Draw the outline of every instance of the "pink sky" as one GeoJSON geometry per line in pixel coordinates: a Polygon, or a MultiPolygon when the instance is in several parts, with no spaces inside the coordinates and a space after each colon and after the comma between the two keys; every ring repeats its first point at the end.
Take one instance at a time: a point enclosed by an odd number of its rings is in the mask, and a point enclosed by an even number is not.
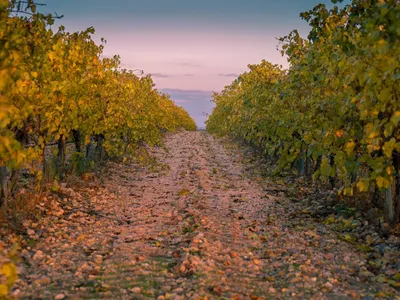
{"type": "Polygon", "coordinates": [[[169,88],[219,91],[247,68],[247,64],[260,62],[263,58],[268,57],[270,61],[287,66],[286,61],[276,49],[277,42],[274,35],[266,36],[261,40],[259,36],[245,33],[201,32],[196,33],[181,31],[173,32],[159,31],[150,35],[145,33],[138,32],[128,33],[123,32],[109,36],[105,54],[110,55],[117,52],[121,55],[123,64],[127,68],[144,70],[146,74],[152,74],[155,82],[159,88],[169,88]],[[119,46],[123,44],[123,49],[119,46]]]}
{"type": "Polygon", "coordinates": [[[330,0],[209,0],[196,1],[180,0],[120,0],[116,2],[107,0],[48,0],[45,10],[64,15],[64,18],[56,23],[65,25],[68,31],[79,31],[91,26],[95,26],[96,32],[94,38],[99,41],[103,36],[107,41],[104,53],[107,56],[120,55],[123,68],[143,70],[145,74],[151,74],[157,88],[170,93],[171,97],[188,110],[200,126],[204,126],[205,113],[211,113],[212,107],[210,100],[212,91],[220,92],[226,85],[230,83],[241,73],[247,70],[247,65],[259,63],[263,59],[287,67],[286,61],[276,49],[278,42],[276,38],[287,35],[292,29],[298,29],[305,37],[308,32],[308,24],[299,17],[300,12],[311,9],[320,2],[329,4],[330,0]]]}

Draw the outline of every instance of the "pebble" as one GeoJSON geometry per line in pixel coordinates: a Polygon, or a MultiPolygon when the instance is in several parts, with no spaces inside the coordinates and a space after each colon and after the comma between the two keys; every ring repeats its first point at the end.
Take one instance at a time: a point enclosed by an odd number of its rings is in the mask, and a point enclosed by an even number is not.
{"type": "Polygon", "coordinates": [[[65,294],[59,294],[55,296],[55,300],[61,300],[65,298],[66,297],[65,294]]]}
{"type": "Polygon", "coordinates": [[[329,289],[329,290],[333,288],[333,286],[330,282],[326,282],[323,286],[328,289],[329,289]]]}
{"type": "Polygon", "coordinates": [[[179,271],[181,272],[179,273],[184,273],[186,270],[185,264],[184,266],[183,263],[180,267],[179,271]]]}
{"type": "Polygon", "coordinates": [[[325,256],[326,259],[329,260],[333,260],[334,258],[334,254],[330,253],[327,253],[325,256]]]}
{"type": "Polygon", "coordinates": [[[33,259],[33,260],[38,261],[38,260],[42,260],[44,257],[44,255],[42,251],[40,250],[39,250],[34,254],[33,259]]]}
{"type": "Polygon", "coordinates": [[[94,259],[92,260],[97,264],[101,264],[103,260],[103,257],[100,255],[95,255],[94,259]]]}
{"type": "Polygon", "coordinates": [[[22,292],[21,291],[20,289],[18,289],[14,290],[11,294],[11,296],[16,297],[20,298],[18,297],[20,297],[22,292]]]}
{"type": "Polygon", "coordinates": [[[177,296],[177,294],[173,293],[166,293],[165,295],[165,299],[175,299],[177,296]]]}
{"type": "Polygon", "coordinates": [[[232,258],[235,258],[239,256],[240,255],[236,252],[234,251],[233,250],[230,254],[232,258]]]}
{"type": "Polygon", "coordinates": [[[183,288],[178,288],[173,291],[177,294],[179,294],[183,293],[184,289],[183,291],[183,288]]]}
{"type": "Polygon", "coordinates": [[[51,279],[50,278],[46,276],[43,276],[33,282],[35,283],[35,284],[40,286],[41,285],[47,285],[51,283],[51,279]]]}
{"type": "Polygon", "coordinates": [[[132,288],[131,291],[135,294],[140,294],[141,292],[141,288],[139,287],[134,287],[136,288],[132,288]]]}
{"type": "Polygon", "coordinates": [[[164,292],[168,292],[172,290],[172,287],[169,285],[165,285],[167,286],[162,286],[161,290],[164,292]]]}

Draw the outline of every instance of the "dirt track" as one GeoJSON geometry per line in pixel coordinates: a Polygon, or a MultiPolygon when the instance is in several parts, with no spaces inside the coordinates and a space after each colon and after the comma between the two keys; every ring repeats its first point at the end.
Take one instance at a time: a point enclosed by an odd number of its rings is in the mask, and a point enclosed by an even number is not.
{"type": "Polygon", "coordinates": [[[64,187],[62,201],[52,208],[53,214],[35,227],[32,237],[36,242],[32,248],[23,251],[25,264],[20,265],[22,274],[18,284],[19,296],[25,298],[55,297],[69,299],[93,298],[136,299],[149,298],[170,299],[259,299],[286,298],[341,299],[373,296],[384,290],[398,296],[397,292],[386,285],[370,281],[365,261],[353,246],[339,240],[321,225],[310,221],[306,225],[292,218],[285,208],[285,198],[266,192],[257,181],[246,176],[241,154],[236,148],[228,147],[204,132],[183,132],[168,137],[165,145],[168,151],[159,148],[153,151],[159,163],[152,169],[138,169],[134,166],[110,164],[102,183],[96,183],[89,187],[72,190],[64,187]]]}

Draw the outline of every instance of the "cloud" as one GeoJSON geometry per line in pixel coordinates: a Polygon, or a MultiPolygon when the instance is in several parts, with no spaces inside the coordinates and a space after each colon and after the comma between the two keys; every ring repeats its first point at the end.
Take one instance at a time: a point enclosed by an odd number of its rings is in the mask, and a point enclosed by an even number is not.
{"type": "Polygon", "coordinates": [[[196,75],[194,74],[189,74],[191,73],[183,74],[173,74],[157,73],[149,73],[150,76],[154,78],[168,78],[185,77],[191,77],[196,75]]]}
{"type": "Polygon", "coordinates": [[[235,78],[239,77],[239,74],[235,73],[228,73],[226,74],[218,74],[218,76],[225,77],[235,77],[235,78]]]}
{"type": "Polygon", "coordinates": [[[210,100],[212,96],[213,91],[195,90],[189,90],[175,89],[165,88],[159,90],[163,92],[170,95],[172,99],[177,99],[191,101],[195,101],[200,100],[198,101],[210,100]]]}
{"type": "Polygon", "coordinates": [[[151,77],[158,78],[170,78],[174,77],[173,75],[160,73],[150,73],[151,77]]]}
{"type": "Polygon", "coordinates": [[[177,62],[179,63],[174,63],[174,64],[182,66],[195,67],[201,67],[201,65],[199,64],[188,62],[177,62]]]}

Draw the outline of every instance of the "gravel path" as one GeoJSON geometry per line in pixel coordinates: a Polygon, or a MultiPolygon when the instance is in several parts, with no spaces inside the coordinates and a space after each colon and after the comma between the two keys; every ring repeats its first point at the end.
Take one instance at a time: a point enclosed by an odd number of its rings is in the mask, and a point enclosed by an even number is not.
{"type": "Polygon", "coordinates": [[[146,169],[128,165],[110,163],[101,182],[93,182],[83,187],[61,188],[60,196],[48,199],[51,204],[47,216],[37,223],[24,224],[31,230],[27,234],[31,243],[23,246],[23,260],[19,267],[21,274],[14,295],[21,298],[92,299],[104,298],[123,299],[345,299],[372,299],[378,296],[399,300],[399,292],[385,284],[377,282],[368,270],[363,255],[351,245],[338,239],[320,224],[295,218],[286,208],[289,204],[282,195],[265,191],[258,181],[247,177],[242,155],[234,146],[225,145],[204,132],[182,132],[168,137],[165,144],[167,151],[160,148],[151,151],[158,163],[146,169]]]}

